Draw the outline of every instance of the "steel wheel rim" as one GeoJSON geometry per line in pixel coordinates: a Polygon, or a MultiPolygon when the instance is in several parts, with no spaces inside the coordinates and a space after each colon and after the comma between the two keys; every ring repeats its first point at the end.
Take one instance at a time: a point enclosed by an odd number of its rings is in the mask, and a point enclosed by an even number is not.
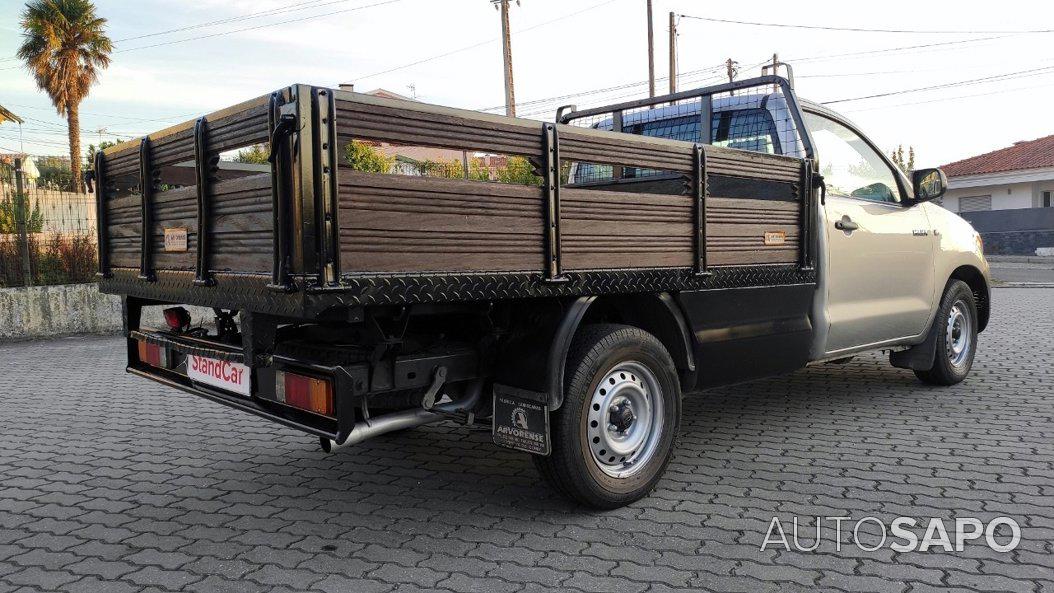
{"type": "Polygon", "coordinates": [[[593,461],[604,474],[616,478],[626,478],[639,472],[656,455],[662,431],[663,411],[662,390],[655,375],[641,363],[631,361],[620,363],[605,374],[593,392],[585,418],[587,443],[593,461]]]}
{"type": "Polygon", "coordinates": [[[971,349],[972,323],[966,305],[963,301],[956,301],[949,314],[946,326],[946,349],[949,362],[956,367],[962,366],[967,359],[971,349]]]}

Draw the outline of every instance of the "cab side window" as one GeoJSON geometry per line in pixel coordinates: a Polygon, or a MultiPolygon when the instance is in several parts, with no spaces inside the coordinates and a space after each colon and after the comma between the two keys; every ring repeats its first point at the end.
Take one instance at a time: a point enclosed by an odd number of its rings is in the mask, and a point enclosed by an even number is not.
{"type": "Polygon", "coordinates": [[[811,113],[804,113],[804,120],[811,133],[827,189],[830,194],[879,202],[898,203],[902,201],[895,175],[880,155],[855,133],[848,128],[830,119],[811,113]]]}

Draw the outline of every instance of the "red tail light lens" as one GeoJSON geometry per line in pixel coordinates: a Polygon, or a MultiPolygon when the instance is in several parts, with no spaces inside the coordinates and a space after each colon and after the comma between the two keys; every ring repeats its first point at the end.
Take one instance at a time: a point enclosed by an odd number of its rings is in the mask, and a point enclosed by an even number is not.
{"type": "Polygon", "coordinates": [[[328,379],[322,379],[306,376],[284,371],[276,371],[276,400],[296,408],[327,416],[333,416],[334,412],[332,382],[328,379]]]}
{"type": "Polygon", "coordinates": [[[180,332],[189,328],[191,324],[191,318],[189,313],[184,307],[174,307],[165,309],[163,312],[167,326],[175,331],[180,332]]]}

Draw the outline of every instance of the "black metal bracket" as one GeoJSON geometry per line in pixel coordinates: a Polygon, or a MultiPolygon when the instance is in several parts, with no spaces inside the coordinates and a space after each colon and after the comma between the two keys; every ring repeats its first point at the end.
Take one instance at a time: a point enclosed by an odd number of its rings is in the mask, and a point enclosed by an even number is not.
{"type": "Polygon", "coordinates": [[[156,275],[152,267],[153,233],[153,197],[155,189],[155,177],[151,162],[149,137],[143,137],[140,143],[139,154],[140,166],[139,173],[141,204],[141,257],[139,279],[151,282],[156,281],[156,275]]]}
{"type": "Polygon", "coordinates": [[[693,271],[696,276],[706,276],[712,273],[708,271],[707,258],[707,236],[706,199],[709,193],[706,160],[706,153],[704,145],[696,143],[693,147],[693,175],[692,184],[693,206],[693,227],[695,231],[693,239],[694,252],[693,271]]]}
{"type": "Polygon", "coordinates": [[[546,199],[544,214],[544,239],[546,259],[544,269],[544,278],[550,282],[562,282],[568,279],[562,272],[561,254],[560,211],[560,167],[559,138],[556,125],[548,122],[543,124],[542,132],[543,136],[544,166],[543,188],[546,199]]]}
{"type": "Polygon", "coordinates": [[[207,117],[201,117],[196,121],[194,131],[196,184],[197,196],[197,210],[196,271],[193,283],[198,286],[211,286],[215,284],[215,280],[211,276],[209,271],[210,239],[210,224],[211,204],[209,203],[210,191],[210,185],[217,158],[210,157],[207,145],[207,117]]]}
{"type": "Polygon", "coordinates": [[[269,161],[271,165],[272,217],[273,229],[273,258],[272,279],[268,287],[273,290],[281,292],[291,292],[295,288],[289,278],[289,247],[287,227],[290,221],[289,205],[292,188],[291,168],[292,154],[289,139],[296,127],[296,114],[284,109],[280,93],[276,92],[271,95],[269,102],[268,118],[269,134],[269,161]]]}
{"type": "Polygon", "coordinates": [[[98,150],[95,154],[94,162],[95,176],[96,219],[97,233],[98,265],[97,276],[101,278],[111,278],[109,262],[109,231],[106,200],[107,196],[107,184],[105,176],[105,156],[102,150],[98,150]]]}

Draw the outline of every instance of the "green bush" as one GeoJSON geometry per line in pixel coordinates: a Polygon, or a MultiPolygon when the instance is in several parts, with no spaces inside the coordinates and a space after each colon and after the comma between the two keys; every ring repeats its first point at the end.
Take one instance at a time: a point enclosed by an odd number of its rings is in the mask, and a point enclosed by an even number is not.
{"type": "Polygon", "coordinates": [[[29,197],[25,192],[18,194],[14,189],[0,199],[0,234],[15,234],[19,232],[19,222],[25,219],[27,233],[38,233],[42,231],[44,223],[44,217],[38,200],[30,211],[28,207],[29,197]]]}

